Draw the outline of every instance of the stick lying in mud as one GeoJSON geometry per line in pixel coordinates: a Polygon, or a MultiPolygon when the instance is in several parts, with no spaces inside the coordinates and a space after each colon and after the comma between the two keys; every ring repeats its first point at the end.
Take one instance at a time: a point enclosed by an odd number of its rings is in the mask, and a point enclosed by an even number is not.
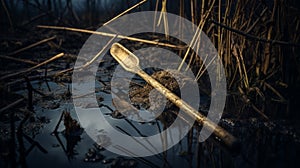
{"type": "Polygon", "coordinates": [[[39,64],[27,69],[24,71],[12,73],[7,75],[3,76],[0,77],[0,80],[2,80],[10,78],[17,76],[24,75],[22,74],[28,73],[37,68],[47,64],[59,58],[64,56],[64,53],[59,53],[61,54],[58,54],[47,60],[39,64]]]}
{"type": "Polygon", "coordinates": [[[45,43],[52,40],[56,38],[56,36],[51,36],[53,37],[47,38],[37,42],[25,47],[13,52],[7,54],[10,55],[14,55],[24,51],[30,49],[39,45],[43,43],[45,43]]]}
{"type": "Polygon", "coordinates": [[[35,65],[39,64],[38,63],[30,60],[17,58],[16,57],[12,57],[4,55],[0,55],[0,59],[4,59],[11,60],[24,63],[35,65]]]}
{"type": "Polygon", "coordinates": [[[139,65],[139,59],[132,53],[127,49],[118,43],[114,43],[111,48],[110,51],[111,55],[118,61],[125,70],[139,75],[141,77],[148,83],[158,90],[158,91],[164,95],[173,103],[178,107],[180,108],[190,116],[196,119],[198,123],[205,126],[206,128],[210,130],[214,130],[214,135],[220,139],[228,148],[234,150],[239,150],[237,149],[236,149],[239,143],[239,141],[233,136],[221,127],[216,124],[207,118],[192,107],[169,90],[142,70],[139,65]]]}

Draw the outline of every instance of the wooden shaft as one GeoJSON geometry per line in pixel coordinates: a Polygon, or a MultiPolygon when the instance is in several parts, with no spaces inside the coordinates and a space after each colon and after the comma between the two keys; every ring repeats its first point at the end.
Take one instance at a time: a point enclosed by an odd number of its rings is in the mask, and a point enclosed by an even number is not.
{"type": "Polygon", "coordinates": [[[191,117],[195,118],[198,123],[204,126],[204,129],[207,129],[208,131],[212,131],[215,136],[219,138],[219,141],[223,142],[225,145],[231,149],[235,149],[238,143],[238,140],[233,136],[221,127],[216,124],[200,113],[180,98],[165,87],[157,81],[142,70],[140,68],[140,70],[136,72],[140,77],[141,77],[148,83],[155,88],[161,93],[167,97],[170,101],[180,108],[185,112],[191,117]]]}
{"type": "MultiPolygon", "coordinates": [[[[112,55],[120,64],[124,69],[130,72],[138,74],[141,77],[148,83],[158,90],[158,91],[164,95],[173,103],[180,108],[191,117],[196,119],[197,122],[202,125],[205,130],[212,132],[216,136],[216,140],[223,144],[233,152],[238,152],[239,148],[239,141],[233,136],[221,127],[216,124],[200,113],[184,101],[154,79],[142,70],[139,66],[139,60],[136,56],[123,46],[118,43],[114,43],[111,48],[110,51],[112,55]]],[[[193,124],[192,122],[187,124],[193,124]]]]}

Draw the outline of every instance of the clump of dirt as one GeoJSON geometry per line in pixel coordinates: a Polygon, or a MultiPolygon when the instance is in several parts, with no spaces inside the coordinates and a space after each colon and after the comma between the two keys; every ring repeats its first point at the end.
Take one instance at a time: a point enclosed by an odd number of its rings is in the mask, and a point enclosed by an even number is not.
{"type": "MultiPolygon", "coordinates": [[[[175,120],[180,109],[176,106],[163,95],[157,92],[153,94],[153,91],[156,89],[148,83],[142,84],[138,84],[138,81],[132,81],[130,84],[129,97],[133,105],[139,109],[143,108],[151,112],[157,113],[157,109],[162,110],[162,113],[158,116],[156,116],[159,120],[167,126],[167,127],[171,125],[175,120]],[[151,102],[151,98],[155,102],[153,103],[151,102]],[[160,108],[163,107],[163,109],[160,108]]],[[[168,89],[172,92],[179,97],[181,97],[181,89],[184,87],[188,87],[193,81],[189,78],[175,70],[165,71],[161,70],[153,73],[151,76],[168,89]],[[176,79],[174,78],[176,74],[176,79]]]]}
{"type": "MultiPolygon", "coordinates": [[[[135,84],[136,83],[131,83],[130,86],[129,96],[131,100],[131,102],[140,108],[149,109],[151,105],[150,102],[150,95],[149,97],[150,92],[154,89],[154,87],[147,83],[143,86],[135,84]]],[[[169,72],[165,71],[160,71],[153,73],[151,76],[175,94],[175,95],[180,96],[180,89],[178,84],[176,80],[169,72]]],[[[159,106],[163,102],[164,96],[161,94],[156,94],[156,97],[155,97],[157,104],[153,105],[155,106],[159,106]]],[[[167,101],[165,108],[165,110],[176,109],[176,106],[172,103],[173,102],[167,101]]]]}

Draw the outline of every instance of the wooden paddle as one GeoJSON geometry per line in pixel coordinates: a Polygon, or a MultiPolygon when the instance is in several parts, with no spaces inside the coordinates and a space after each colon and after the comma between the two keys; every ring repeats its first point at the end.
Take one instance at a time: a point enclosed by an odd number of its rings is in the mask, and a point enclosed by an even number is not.
{"type": "Polygon", "coordinates": [[[174,104],[181,109],[191,117],[195,118],[198,123],[204,126],[204,129],[213,130],[213,134],[217,137],[218,141],[223,143],[230,149],[236,151],[239,143],[237,139],[221,127],[216,124],[200,113],[188,104],[157,81],[142,70],[139,65],[139,60],[136,56],[123,46],[118,43],[114,43],[111,48],[110,51],[111,54],[125,70],[136,74],[143,78],[145,81],[155,88],[174,104]]]}

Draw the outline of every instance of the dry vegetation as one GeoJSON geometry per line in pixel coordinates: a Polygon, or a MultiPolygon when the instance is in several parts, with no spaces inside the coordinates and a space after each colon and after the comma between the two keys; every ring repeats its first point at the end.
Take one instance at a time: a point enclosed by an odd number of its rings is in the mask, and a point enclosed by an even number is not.
{"type": "MultiPolygon", "coordinates": [[[[296,109],[291,107],[295,105],[294,96],[299,80],[299,69],[297,65],[299,62],[299,53],[300,21],[299,8],[292,7],[295,3],[288,1],[275,0],[270,2],[255,0],[233,1],[224,2],[213,0],[203,0],[201,4],[197,1],[191,0],[192,21],[210,37],[218,50],[219,54],[223,61],[227,78],[228,90],[230,94],[227,104],[227,112],[232,112],[237,114],[237,116],[248,116],[250,112],[254,110],[263,118],[291,117],[295,115],[296,109]]],[[[182,5],[180,11],[186,10],[182,5]]],[[[195,45],[198,45],[196,40],[195,45]]]]}

